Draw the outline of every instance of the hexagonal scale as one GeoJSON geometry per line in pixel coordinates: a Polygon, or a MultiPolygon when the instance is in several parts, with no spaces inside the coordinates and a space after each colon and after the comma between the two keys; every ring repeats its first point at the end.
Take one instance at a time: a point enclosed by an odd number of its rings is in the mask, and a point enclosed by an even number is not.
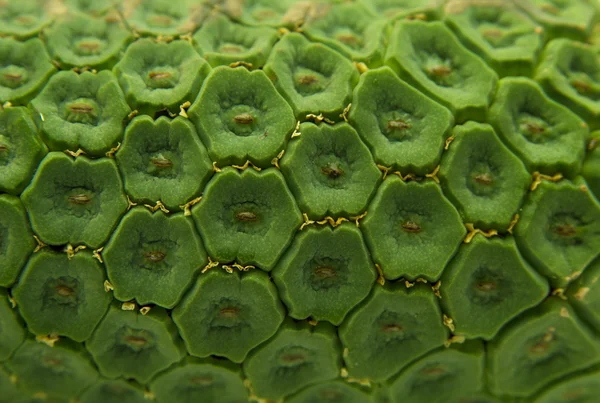
{"type": "Polygon", "coordinates": [[[13,295],[22,316],[26,321],[30,332],[42,336],[53,334],[64,336],[79,342],[87,340],[106,312],[112,297],[104,291],[105,272],[103,266],[93,257],[91,252],[81,251],[69,258],[67,254],[54,252],[43,249],[31,257],[20,278],[18,283],[12,290],[13,295]]]}
{"type": "Polygon", "coordinates": [[[28,340],[23,343],[6,364],[8,368],[16,378],[16,384],[19,389],[27,391],[31,395],[38,393],[43,394],[50,399],[54,398],[58,401],[67,401],[76,397],[98,380],[98,373],[86,351],[78,344],[66,340],[60,341],[52,347],[32,340],[28,340]]]}
{"type": "Polygon", "coordinates": [[[226,361],[221,361],[213,358],[204,360],[186,358],[179,364],[157,376],[150,384],[150,389],[159,402],[167,402],[174,399],[179,403],[210,402],[239,403],[248,401],[248,391],[243,382],[241,374],[241,367],[226,361]]]}
{"type": "Polygon", "coordinates": [[[13,36],[20,40],[32,37],[38,34],[46,26],[51,23],[56,12],[53,8],[55,4],[49,3],[45,0],[22,0],[18,3],[12,2],[3,2],[0,6],[0,34],[3,36],[13,36]]]}
{"type": "Polygon", "coordinates": [[[440,168],[439,177],[445,194],[459,211],[465,222],[474,224],[477,228],[505,230],[509,227],[520,206],[531,181],[531,177],[522,163],[499,139],[490,125],[468,122],[463,125],[454,127],[452,134],[454,139],[445,153],[440,168]]]}
{"type": "Polygon", "coordinates": [[[580,316],[600,332],[600,259],[597,259],[586,267],[582,275],[575,280],[568,288],[567,293],[569,301],[580,316]]]}
{"type": "Polygon", "coordinates": [[[0,286],[5,287],[10,287],[17,279],[29,256],[34,250],[36,243],[32,233],[26,211],[20,199],[14,196],[4,194],[0,194],[0,211],[2,211],[2,215],[0,215],[0,286]]]}
{"type": "Polygon", "coordinates": [[[552,175],[559,173],[568,177],[573,177],[580,171],[585,149],[585,140],[588,135],[588,128],[584,121],[564,106],[551,100],[537,83],[530,79],[522,77],[509,77],[500,80],[497,93],[489,112],[489,121],[499,136],[504,142],[524,163],[530,172],[538,171],[543,174],[552,175]]]}
{"type": "Polygon", "coordinates": [[[172,316],[191,355],[202,357],[213,355],[225,357],[234,362],[242,362],[250,350],[269,338],[277,331],[285,316],[285,311],[277,294],[277,290],[266,273],[256,269],[243,274],[236,272],[229,274],[218,268],[214,268],[207,273],[200,275],[195,285],[185,298],[174,310],[172,316]]]}
{"type": "Polygon", "coordinates": [[[339,375],[341,368],[341,350],[335,328],[327,323],[320,323],[315,326],[299,322],[295,323],[288,319],[275,335],[268,342],[253,350],[243,364],[244,372],[251,384],[256,395],[261,398],[277,400],[296,392],[312,384],[334,379],[339,375]]]}
{"type": "MultiPolygon", "coordinates": [[[[121,50],[133,39],[131,34],[125,27],[121,20],[93,18],[84,14],[71,14],[61,18],[58,22],[44,32],[50,54],[63,66],[67,68],[78,66],[83,67],[87,66],[98,69],[111,69],[119,59],[121,50]]],[[[77,0],[81,3],[86,1],[98,5],[102,2],[86,0],[77,0]]]]}
{"type": "Polygon", "coordinates": [[[582,167],[582,176],[583,176],[598,200],[600,200],[600,131],[596,131],[591,134],[590,139],[588,143],[587,150],[588,151],[582,167]]]}
{"type": "Polygon", "coordinates": [[[367,147],[363,144],[355,130],[348,123],[339,123],[333,126],[325,125],[318,126],[312,123],[304,123],[299,127],[302,135],[291,142],[280,162],[281,169],[298,203],[301,210],[313,218],[321,218],[325,216],[358,216],[366,207],[381,177],[381,173],[375,164],[367,147]]]}
{"type": "Polygon", "coordinates": [[[143,114],[153,115],[165,109],[172,113],[178,113],[182,104],[193,101],[210,69],[209,64],[198,55],[191,44],[183,40],[178,40],[167,43],[158,43],[149,39],[140,39],[129,46],[120,61],[114,66],[113,70],[122,88],[128,103],[134,109],[143,114]]]}
{"type": "Polygon", "coordinates": [[[534,401],[537,403],[562,403],[566,402],[579,403],[592,402],[597,398],[600,393],[600,370],[596,369],[595,371],[587,371],[582,374],[580,373],[566,380],[562,380],[545,391],[534,401]]]}
{"type": "Polygon", "coordinates": [[[293,131],[295,124],[292,109],[278,93],[272,83],[262,70],[250,72],[244,68],[232,68],[221,66],[214,69],[208,77],[198,97],[188,111],[190,119],[194,123],[203,142],[206,146],[212,160],[219,166],[235,164],[242,165],[248,160],[263,168],[271,166],[271,161],[285,146],[289,134],[293,131]]]}
{"type": "Polygon", "coordinates": [[[455,326],[454,334],[463,335],[470,339],[480,337],[490,341],[503,325],[523,311],[540,303],[549,293],[548,281],[530,267],[518,252],[514,238],[510,237],[504,239],[496,237],[488,239],[478,234],[470,243],[461,245],[457,254],[445,269],[441,279],[442,285],[440,289],[442,310],[452,319],[455,326]]]}
{"type": "Polygon", "coordinates": [[[285,400],[290,403],[309,403],[318,402],[325,403],[329,402],[342,403],[372,403],[371,396],[365,390],[341,380],[335,380],[310,386],[285,400]]]}
{"type": "Polygon", "coordinates": [[[110,71],[101,71],[96,74],[85,72],[78,74],[73,71],[62,71],[55,74],[37,97],[32,100],[30,106],[37,124],[41,131],[41,136],[51,150],[59,151],[70,150],[75,152],[80,148],[86,153],[96,157],[103,156],[114,147],[121,140],[123,133],[123,122],[131,111],[115,78],[110,71]]]}
{"type": "Polygon", "coordinates": [[[543,26],[546,38],[563,37],[567,37],[578,40],[585,40],[591,32],[593,24],[595,20],[595,10],[592,2],[582,1],[528,0],[522,0],[515,3],[524,10],[535,20],[543,26]]]}
{"type": "Polygon", "coordinates": [[[279,34],[275,29],[267,27],[249,27],[233,22],[222,14],[212,18],[203,24],[194,36],[194,44],[199,53],[214,67],[221,65],[228,65],[242,61],[250,64],[252,69],[263,67],[270,52],[279,38],[279,34]]]}
{"type": "MultiPolygon", "coordinates": [[[[9,302],[9,295],[6,290],[0,288],[0,362],[3,362],[9,359],[14,352],[21,344],[24,340],[26,335],[26,330],[23,321],[18,314],[15,308],[9,302]]],[[[2,384],[0,380],[0,391],[2,384]]]]}
{"type": "Polygon", "coordinates": [[[94,160],[81,156],[74,159],[61,152],[50,152],[44,159],[38,168],[32,181],[22,194],[22,200],[27,209],[34,231],[44,243],[52,245],[81,244],[96,248],[106,241],[128,205],[116,164],[113,160],[107,158],[94,160]]]}
{"type": "Polygon", "coordinates": [[[394,25],[384,63],[390,66],[399,76],[432,98],[450,109],[459,123],[469,120],[483,121],[489,104],[495,91],[497,80],[497,74],[474,54],[463,47],[449,29],[441,22],[426,23],[422,21],[399,21],[394,25]]]}
{"type": "Polygon", "coordinates": [[[385,286],[376,286],[367,299],[351,312],[339,329],[340,339],[345,349],[344,359],[350,377],[379,382],[388,379],[413,360],[431,350],[444,344],[449,333],[441,320],[442,315],[436,298],[430,288],[419,285],[407,289],[403,283],[386,284],[385,286]]]}
{"type": "Polygon", "coordinates": [[[181,206],[199,196],[213,172],[212,165],[205,148],[200,140],[192,123],[180,116],[172,120],[162,116],[155,121],[147,115],[134,117],[126,129],[124,141],[115,156],[125,184],[125,190],[135,202],[154,204],[159,200],[170,210],[178,210],[181,206]]]}
{"type": "Polygon", "coordinates": [[[566,302],[552,296],[542,304],[516,319],[503,329],[493,341],[488,342],[488,377],[490,391],[495,394],[507,395],[513,397],[527,397],[561,379],[568,374],[600,362],[600,349],[597,344],[597,338],[575,315],[572,309],[566,302]]]}
{"type": "Polygon", "coordinates": [[[437,349],[411,364],[396,376],[388,381],[390,392],[396,402],[424,403],[433,402],[439,403],[444,402],[470,402],[462,399],[463,396],[471,396],[475,395],[484,388],[485,360],[485,353],[483,345],[480,341],[469,341],[463,344],[453,344],[450,348],[442,347],[437,349]]]}
{"type": "Polygon", "coordinates": [[[352,3],[331,3],[321,2],[314,6],[315,10],[309,13],[301,31],[312,41],[323,43],[339,52],[347,58],[354,61],[366,63],[370,67],[378,67],[383,63],[386,20],[375,15],[370,8],[358,2],[352,3]]]}
{"type": "Polygon", "coordinates": [[[141,383],[146,383],[157,374],[181,359],[185,354],[185,349],[181,340],[178,335],[176,327],[165,310],[156,306],[145,315],[136,311],[127,311],[122,309],[120,304],[114,303],[92,336],[86,343],[86,347],[93,357],[95,362],[103,376],[113,379],[121,377],[132,378],[141,383]]]}
{"type": "Polygon", "coordinates": [[[273,82],[279,92],[293,108],[296,119],[305,120],[308,114],[323,115],[330,119],[339,120],[339,115],[351,100],[352,89],[358,80],[358,72],[348,60],[338,53],[324,45],[311,42],[301,34],[292,33],[283,37],[274,47],[265,66],[264,70],[273,82]]]}
{"type": "Polygon", "coordinates": [[[532,76],[539,54],[543,47],[543,30],[514,4],[501,0],[483,1],[475,0],[450,0],[445,7],[446,12],[444,20],[455,33],[464,45],[484,59],[501,77],[508,76],[532,76]]]}
{"type": "Polygon", "coordinates": [[[96,383],[85,391],[80,397],[81,403],[101,403],[116,402],[139,403],[147,403],[147,400],[142,389],[143,388],[133,386],[132,383],[122,380],[103,380],[96,383]]]}
{"type": "Polygon", "coordinates": [[[140,305],[155,304],[167,308],[173,308],[179,301],[197,273],[207,262],[207,257],[200,238],[196,232],[193,220],[181,213],[166,215],[162,211],[150,212],[146,207],[135,207],[126,214],[112,235],[103,252],[109,280],[114,288],[114,296],[122,301],[136,300],[140,305]]]}
{"type": "Polygon", "coordinates": [[[600,205],[587,188],[585,182],[580,176],[573,181],[564,180],[557,183],[544,182],[534,191],[530,193],[523,206],[520,219],[515,228],[515,237],[521,253],[534,267],[548,278],[553,287],[563,287],[581,274],[585,268],[600,252],[600,205]]]}
{"type": "Polygon", "coordinates": [[[133,3],[125,1],[121,12],[128,25],[131,30],[140,36],[177,36],[194,32],[202,20],[204,9],[200,3],[187,1],[175,2],[168,0],[145,0],[142,2],[135,2],[133,3]]]}
{"type": "Polygon", "coordinates": [[[600,81],[598,77],[600,73],[599,58],[594,46],[562,38],[553,40],[546,46],[536,73],[535,78],[550,96],[586,120],[592,129],[600,129],[600,103],[598,99],[600,92],[600,81]]]}
{"type": "Polygon", "coordinates": [[[376,163],[399,170],[404,174],[411,173],[422,175],[433,171],[440,159],[446,138],[450,136],[450,131],[454,123],[454,117],[448,109],[433,101],[397,77],[388,66],[369,70],[361,75],[359,84],[355,87],[348,120],[357,131],[372,153],[376,163]]]}
{"type": "Polygon", "coordinates": [[[5,370],[4,366],[0,366],[0,389],[3,393],[2,398],[4,403],[9,403],[15,401],[21,397],[19,392],[15,384],[11,380],[11,376],[9,372],[5,370]]]}
{"type": "Polygon", "coordinates": [[[297,3],[292,0],[253,0],[255,1],[241,3],[237,2],[228,2],[223,5],[223,11],[233,20],[249,26],[268,26],[277,27],[286,26],[290,28],[297,26],[303,22],[305,13],[307,8],[306,4],[297,3]]]}
{"type": "Polygon", "coordinates": [[[52,63],[42,41],[36,38],[23,42],[7,38],[0,38],[0,59],[2,62],[0,65],[0,103],[10,102],[15,105],[26,105],[36,94],[56,70],[52,63]]]}
{"type": "Polygon", "coordinates": [[[280,291],[282,300],[287,306],[290,316],[296,319],[305,319],[309,317],[314,320],[325,320],[337,325],[341,324],[345,316],[353,307],[367,296],[377,276],[374,266],[369,257],[369,252],[364,244],[361,232],[352,224],[344,224],[334,229],[329,227],[321,228],[308,227],[296,236],[291,246],[280,260],[272,273],[275,283],[280,291]]]}
{"type": "Polygon", "coordinates": [[[0,191],[16,195],[22,192],[25,187],[30,181],[37,166],[48,151],[46,146],[39,137],[37,129],[27,109],[23,107],[3,108],[0,112],[0,191]]]}
{"type": "Polygon", "coordinates": [[[258,172],[251,168],[239,172],[233,168],[227,167],[213,177],[206,187],[202,201],[192,208],[192,214],[210,257],[222,263],[235,261],[243,265],[255,265],[264,270],[270,271],[292,239],[302,220],[300,211],[286,185],[282,174],[275,167],[258,172]]]}
{"type": "Polygon", "coordinates": [[[439,19],[442,12],[442,6],[446,0],[362,0],[359,2],[371,8],[375,13],[383,17],[395,20],[402,18],[419,18],[430,21],[439,19]]]}
{"type": "Polygon", "coordinates": [[[64,3],[68,6],[70,10],[73,10],[83,14],[85,14],[96,17],[104,15],[110,11],[114,11],[115,6],[121,6],[123,2],[122,0],[65,0],[64,3]]]}
{"type": "Polygon", "coordinates": [[[415,181],[405,182],[396,175],[390,175],[382,184],[367,209],[368,214],[360,223],[374,261],[380,265],[386,279],[394,280],[403,277],[412,280],[422,277],[430,281],[437,281],[445,266],[454,254],[466,233],[458,212],[443,195],[439,186],[432,181],[421,183],[415,181]]]}

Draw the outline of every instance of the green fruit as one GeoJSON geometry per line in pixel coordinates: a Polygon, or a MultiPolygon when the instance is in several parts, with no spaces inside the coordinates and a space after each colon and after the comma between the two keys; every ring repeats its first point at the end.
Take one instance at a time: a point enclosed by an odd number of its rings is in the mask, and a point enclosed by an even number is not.
{"type": "Polygon", "coordinates": [[[600,390],[600,0],[0,0],[0,403],[596,403],[600,390]]]}

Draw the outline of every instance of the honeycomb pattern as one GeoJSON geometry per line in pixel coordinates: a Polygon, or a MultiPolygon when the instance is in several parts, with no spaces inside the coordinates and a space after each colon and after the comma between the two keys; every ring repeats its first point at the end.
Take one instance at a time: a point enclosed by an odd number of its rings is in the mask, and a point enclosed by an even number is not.
{"type": "Polygon", "coordinates": [[[0,2],[0,360],[0,402],[247,402],[526,402],[591,401],[600,394],[600,331],[598,308],[600,253],[600,173],[593,165],[599,149],[600,95],[600,8],[593,0],[285,0],[21,0],[0,2]]]}

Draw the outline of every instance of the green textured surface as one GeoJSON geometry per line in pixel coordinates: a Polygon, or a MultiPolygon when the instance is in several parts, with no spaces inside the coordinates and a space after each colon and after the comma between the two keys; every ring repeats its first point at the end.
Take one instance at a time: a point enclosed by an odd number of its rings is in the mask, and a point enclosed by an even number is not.
{"type": "Polygon", "coordinates": [[[224,272],[211,271],[201,278],[187,296],[173,312],[173,318],[191,355],[199,357],[207,357],[212,354],[225,357],[235,362],[243,362],[249,351],[272,336],[277,330],[285,316],[283,304],[279,301],[276,288],[265,273],[254,271],[243,277],[237,274],[229,275],[224,272]]]}
{"type": "Polygon", "coordinates": [[[0,0],[0,403],[564,403],[597,403],[600,375],[600,1],[591,0],[0,0]]]}
{"type": "Polygon", "coordinates": [[[31,332],[37,335],[42,335],[54,334],[68,337],[73,340],[81,342],[90,337],[93,331],[104,315],[111,300],[110,296],[105,293],[103,284],[106,276],[102,266],[92,257],[91,253],[79,253],[71,258],[65,255],[46,251],[42,251],[30,259],[12,293],[21,315],[26,321],[31,332]]]}
{"type": "Polygon", "coordinates": [[[123,121],[131,111],[125,100],[123,93],[114,76],[110,71],[103,70],[95,74],[86,71],[79,75],[73,71],[62,71],[55,74],[41,92],[30,104],[36,122],[40,128],[40,134],[50,149],[54,151],[62,151],[72,148],[74,152],[80,149],[89,154],[96,156],[101,156],[114,147],[123,136],[123,121]]]}

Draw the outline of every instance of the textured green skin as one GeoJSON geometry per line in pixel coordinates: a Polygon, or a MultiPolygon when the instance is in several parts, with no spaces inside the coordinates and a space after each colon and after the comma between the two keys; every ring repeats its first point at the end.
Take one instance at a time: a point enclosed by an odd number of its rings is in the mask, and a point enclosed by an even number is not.
{"type": "Polygon", "coordinates": [[[0,37],[0,48],[19,50],[0,60],[0,102],[10,101],[0,116],[0,403],[190,402],[241,403],[261,397],[261,402],[424,403],[593,403],[600,393],[600,131],[600,85],[600,8],[594,0],[568,0],[562,8],[549,0],[367,0],[320,2],[285,0],[104,0],[0,1],[0,37]],[[100,37],[98,57],[72,55],[69,48],[100,37]],[[1,84],[21,79],[14,72],[28,72],[27,83],[14,91],[1,84]],[[543,174],[541,184],[531,178],[536,170],[543,174]],[[72,20],[64,12],[86,13],[72,20]]]}

